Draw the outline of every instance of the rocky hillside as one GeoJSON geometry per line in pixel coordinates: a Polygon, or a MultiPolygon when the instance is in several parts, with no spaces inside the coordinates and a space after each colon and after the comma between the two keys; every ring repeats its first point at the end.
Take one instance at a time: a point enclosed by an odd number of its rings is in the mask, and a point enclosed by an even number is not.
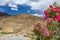
{"type": "Polygon", "coordinates": [[[21,33],[23,35],[29,33],[31,30],[32,25],[35,23],[39,22],[39,20],[42,24],[41,25],[43,24],[46,25],[45,22],[45,20],[39,17],[30,15],[28,14],[22,14],[13,16],[3,17],[3,16],[0,18],[4,18],[0,20],[0,32],[12,33],[16,33],[20,35],[21,33]]]}

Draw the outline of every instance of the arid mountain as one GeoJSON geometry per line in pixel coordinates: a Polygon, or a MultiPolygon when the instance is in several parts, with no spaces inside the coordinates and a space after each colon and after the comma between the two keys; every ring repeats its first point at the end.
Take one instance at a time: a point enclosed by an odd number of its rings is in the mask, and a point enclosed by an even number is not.
{"type": "MultiPolygon", "coordinates": [[[[45,20],[39,17],[30,15],[28,14],[19,14],[21,15],[9,16],[0,20],[0,31],[2,32],[13,33],[17,33],[22,34],[29,33],[31,30],[33,24],[39,22],[43,23],[41,25],[43,24],[46,25],[45,22],[45,20]]],[[[2,18],[2,17],[1,16],[1,18],[2,18]]]]}

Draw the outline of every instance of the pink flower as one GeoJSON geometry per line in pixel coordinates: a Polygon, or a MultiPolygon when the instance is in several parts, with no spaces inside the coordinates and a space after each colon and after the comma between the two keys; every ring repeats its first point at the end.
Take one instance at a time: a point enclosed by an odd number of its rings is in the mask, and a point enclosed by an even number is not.
{"type": "Polygon", "coordinates": [[[56,12],[58,10],[55,8],[53,8],[53,11],[56,12]]]}
{"type": "Polygon", "coordinates": [[[47,31],[45,29],[44,33],[45,37],[47,35],[47,31]]]}
{"type": "Polygon", "coordinates": [[[50,37],[50,31],[49,33],[46,29],[44,32],[44,35],[50,37]]]}
{"type": "Polygon", "coordinates": [[[52,11],[53,7],[53,6],[51,5],[49,6],[52,11]]]}
{"type": "Polygon", "coordinates": [[[31,31],[34,32],[34,28],[31,28],[31,31]]]}
{"type": "Polygon", "coordinates": [[[46,9],[44,12],[44,19],[47,19],[50,15],[50,14],[49,12],[48,14],[46,9]]]}
{"type": "Polygon", "coordinates": [[[47,14],[47,10],[45,10],[44,13],[45,16],[47,14]]]}
{"type": "Polygon", "coordinates": [[[34,30],[36,26],[37,25],[33,24],[31,30],[31,31],[35,31],[34,30]]]}
{"type": "Polygon", "coordinates": [[[44,17],[44,19],[47,19],[48,18],[45,14],[44,17]]]}
{"type": "Polygon", "coordinates": [[[56,20],[60,21],[60,14],[56,16],[56,20]]]}
{"type": "Polygon", "coordinates": [[[57,21],[56,17],[54,17],[54,21],[57,21]]]}
{"type": "Polygon", "coordinates": [[[47,10],[45,10],[44,13],[44,19],[47,19],[47,10]]]}
{"type": "Polygon", "coordinates": [[[37,25],[33,24],[32,27],[35,28],[36,26],[37,25]]]}
{"type": "Polygon", "coordinates": [[[51,19],[47,19],[47,23],[51,23],[53,21],[51,19]]]}
{"type": "Polygon", "coordinates": [[[42,31],[47,30],[43,27],[41,27],[40,30],[42,31]]]}
{"type": "Polygon", "coordinates": [[[39,27],[40,26],[40,22],[38,22],[39,27]]]}
{"type": "MultiPolygon", "coordinates": [[[[50,32],[49,32],[43,27],[41,27],[40,30],[43,31],[44,35],[45,36],[51,37],[50,36],[50,32]]],[[[40,34],[42,34],[41,32],[40,34]]]]}
{"type": "Polygon", "coordinates": [[[60,12],[60,7],[59,8],[58,6],[57,11],[60,12]]]}
{"type": "Polygon", "coordinates": [[[47,17],[51,16],[49,15],[51,14],[46,14],[47,17]]]}

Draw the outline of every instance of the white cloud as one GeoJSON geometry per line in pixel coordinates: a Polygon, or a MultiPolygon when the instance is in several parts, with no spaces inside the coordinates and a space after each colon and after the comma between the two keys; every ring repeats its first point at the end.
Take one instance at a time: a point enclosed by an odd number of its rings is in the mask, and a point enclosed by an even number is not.
{"type": "Polygon", "coordinates": [[[19,5],[27,3],[28,0],[16,0],[15,3],[17,4],[21,4],[19,5]]]}
{"type": "Polygon", "coordinates": [[[27,12],[29,13],[31,11],[28,10],[27,12]]]}
{"type": "Polygon", "coordinates": [[[50,4],[53,4],[54,1],[50,0],[41,0],[38,2],[32,2],[31,1],[30,6],[32,6],[32,9],[35,10],[44,10],[48,7],[49,7],[50,4]]]}
{"type": "Polygon", "coordinates": [[[16,10],[17,11],[19,9],[15,8],[11,8],[11,10],[16,10]]]}
{"type": "Polygon", "coordinates": [[[9,1],[7,0],[0,0],[0,6],[2,6],[7,5],[5,4],[9,1]]]}
{"type": "Polygon", "coordinates": [[[39,0],[29,0],[35,2],[41,1],[39,0]]]}
{"type": "Polygon", "coordinates": [[[44,15],[43,14],[39,15],[38,14],[38,13],[34,14],[31,15],[41,17],[43,18],[44,15]]]}
{"type": "Polygon", "coordinates": [[[16,8],[15,7],[17,8],[17,5],[11,4],[11,3],[7,6],[12,7],[16,8]]]}
{"type": "Polygon", "coordinates": [[[25,4],[31,6],[32,8],[30,9],[35,10],[42,10],[42,11],[49,7],[50,4],[54,4],[52,3],[55,2],[55,1],[59,3],[60,1],[60,0],[0,0],[0,6],[2,6],[8,4],[9,6],[10,7],[17,8],[17,5],[21,5],[25,4]]]}

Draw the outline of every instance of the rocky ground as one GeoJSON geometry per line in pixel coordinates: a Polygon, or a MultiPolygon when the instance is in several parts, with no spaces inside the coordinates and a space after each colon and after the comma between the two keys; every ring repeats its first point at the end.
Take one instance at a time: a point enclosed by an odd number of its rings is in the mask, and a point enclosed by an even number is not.
{"type": "MultiPolygon", "coordinates": [[[[10,16],[8,16],[4,15],[6,16],[1,16],[0,19],[0,34],[15,34],[19,36],[22,35],[23,36],[28,34],[31,33],[31,29],[33,24],[39,22],[41,22],[41,27],[43,23],[45,27],[45,24],[46,26],[45,20],[39,17],[26,14],[22,14],[20,15],[10,16]]],[[[0,35],[0,37],[1,37],[1,36],[0,35]]],[[[3,36],[3,38],[4,38],[4,37],[3,36]]],[[[3,40],[3,39],[2,38],[2,40],[3,40]]],[[[6,39],[5,38],[5,40],[6,40],[6,39]]],[[[8,40],[8,39],[7,38],[7,40],[8,40]]],[[[10,39],[9,38],[9,40],[10,40],[10,39]]],[[[14,40],[14,39],[13,38],[13,40],[14,40]]]]}

